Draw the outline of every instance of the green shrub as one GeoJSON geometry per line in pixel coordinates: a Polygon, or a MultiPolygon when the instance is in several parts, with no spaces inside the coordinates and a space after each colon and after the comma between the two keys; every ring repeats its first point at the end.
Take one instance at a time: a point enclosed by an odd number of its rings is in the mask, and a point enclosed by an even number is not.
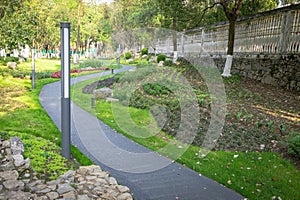
{"type": "MultiPolygon", "coordinates": [[[[44,72],[35,72],[35,78],[38,79],[51,78],[52,73],[50,71],[46,71],[44,72]]],[[[32,77],[31,75],[30,77],[32,77]]]]}
{"type": "Polygon", "coordinates": [[[148,55],[148,48],[143,48],[141,51],[141,55],[148,55]]]}
{"type": "Polygon", "coordinates": [[[44,177],[47,180],[53,180],[55,179],[64,173],[70,168],[72,169],[73,167],[65,158],[60,155],[61,149],[60,147],[50,141],[43,138],[34,136],[30,134],[25,133],[13,132],[9,132],[4,134],[0,133],[0,137],[5,136],[5,139],[8,139],[9,137],[16,136],[21,138],[24,144],[25,151],[24,152],[24,158],[30,158],[31,162],[31,165],[37,173],[38,178],[44,177]]]}
{"type": "Polygon", "coordinates": [[[32,74],[30,72],[26,72],[16,69],[18,70],[10,70],[10,74],[11,74],[13,78],[18,78],[22,79],[26,77],[26,76],[30,76],[32,74]]]}
{"type": "Polygon", "coordinates": [[[96,59],[94,60],[88,60],[84,62],[79,64],[79,68],[81,69],[90,67],[94,68],[98,68],[103,66],[103,62],[100,60],[96,60],[96,59]]]}
{"type": "Polygon", "coordinates": [[[166,56],[162,54],[159,54],[157,57],[157,62],[159,63],[161,61],[165,61],[166,60],[166,56]]]}
{"type": "Polygon", "coordinates": [[[173,61],[171,60],[165,60],[164,62],[164,66],[172,66],[173,65],[173,61]]]}
{"type": "Polygon", "coordinates": [[[146,93],[150,95],[154,95],[156,96],[161,95],[165,95],[171,92],[170,89],[163,85],[162,85],[155,83],[147,83],[143,85],[143,88],[146,93]]]}
{"type": "Polygon", "coordinates": [[[17,57],[6,57],[4,60],[4,57],[0,57],[0,63],[5,66],[7,66],[5,65],[9,62],[17,62],[15,63],[19,64],[19,58],[17,57]]]}
{"type": "Polygon", "coordinates": [[[290,153],[290,154],[298,156],[300,159],[300,133],[296,132],[291,132],[288,137],[287,141],[288,145],[288,153],[290,153]]]}
{"type": "Polygon", "coordinates": [[[125,59],[129,59],[132,58],[132,54],[130,52],[126,52],[125,55],[125,59]]]}

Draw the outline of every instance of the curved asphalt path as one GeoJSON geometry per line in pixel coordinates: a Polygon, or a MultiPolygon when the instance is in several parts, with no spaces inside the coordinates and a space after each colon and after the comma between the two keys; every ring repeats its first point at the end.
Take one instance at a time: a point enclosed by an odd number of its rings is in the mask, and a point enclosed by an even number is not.
{"type": "MultiPolygon", "coordinates": [[[[244,199],[244,197],[212,180],[200,175],[194,171],[177,163],[172,163],[161,169],[152,172],[138,173],[128,173],[123,170],[117,170],[102,162],[103,154],[107,154],[113,162],[117,162],[119,169],[122,169],[123,162],[128,169],[128,164],[125,160],[115,159],[117,155],[112,157],[109,151],[114,152],[112,144],[127,151],[135,153],[146,152],[151,152],[150,150],[126,138],[103,123],[95,117],[79,107],[72,103],[71,111],[72,115],[71,136],[72,143],[92,160],[95,164],[99,165],[117,179],[120,184],[126,185],[130,188],[133,195],[136,200],[227,200],[239,200],[244,199]],[[101,137],[106,137],[109,139],[109,145],[102,140],[101,137]],[[99,138],[99,134],[104,134],[99,138]],[[102,131],[99,132],[99,126],[102,131]],[[97,120],[97,124],[93,123],[97,120]]],[[[43,86],[39,97],[42,105],[56,125],[60,130],[60,122],[61,116],[60,105],[61,86],[60,81],[43,86]]],[[[72,84],[86,80],[110,74],[110,71],[79,77],[72,79],[72,84]]],[[[143,160],[145,165],[157,162],[170,162],[170,160],[157,154],[153,154],[151,159],[143,160]]],[[[137,162],[132,162],[132,169],[139,170],[138,159],[137,162]]],[[[125,65],[123,68],[115,71],[117,73],[133,68],[125,65]]]]}

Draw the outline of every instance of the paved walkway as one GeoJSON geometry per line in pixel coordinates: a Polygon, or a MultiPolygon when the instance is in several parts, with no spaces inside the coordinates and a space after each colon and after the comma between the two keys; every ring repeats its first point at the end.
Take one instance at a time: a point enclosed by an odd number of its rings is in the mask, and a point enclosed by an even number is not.
{"type": "MultiPolygon", "coordinates": [[[[110,128],[95,117],[74,104],[72,104],[71,113],[72,111],[72,143],[80,149],[84,153],[89,156],[94,163],[100,165],[103,169],[108,171],[117,179],[120,184],[127,185],[131,190],[136,200],[237,200],[244,199],[244,197],[212,180],[200,175],[192,170],[155,153],[133,142],[110,128]]],[[[61,86],[59,81],[51,84],[45,85],[40,94],[40,102],[56,125],[60,130],[60,90],[61,86]]],[[[101,73],[89,75],[72,79],[72,84],[93,78],[110,74],[110,71],[101,73]]],[[[125,65],[122,69],[116,70],[116,73],[132,68],[125,65]]]]}

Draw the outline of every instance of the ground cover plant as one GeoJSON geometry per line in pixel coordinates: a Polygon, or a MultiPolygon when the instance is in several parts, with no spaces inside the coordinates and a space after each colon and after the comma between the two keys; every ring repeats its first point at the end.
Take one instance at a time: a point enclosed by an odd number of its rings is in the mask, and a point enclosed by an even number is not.
{"type": "MultiPolygon", "coordinates": [[[[10,70],[3,75],[0,74],[0,125],[0,137],[8,137],[13,135],[17,135],[22,138],[25,145],[25,157],[29,157],[32,161],[31,163],[33,168],[38,172],[39,177],[47,179],[54,179],[71,167],[76,167],[78,162],[82,165],[88,165],[93,163],[77,149],[72,146],[71,149],[74,160],[71,162],[65,160],[60,155],[61,147],[61,134],[40,104],[38,99],[39,93],[43,86],[58,79],[48,79],[50,78],[36,80],[36,89],[31,89],[31,81],[29,77],[22,78],[15,78],[9,73],[14,70],[10,70]]],[[[38,60],[37,70],[44,70],[55,71],[60,67],[57,60],[38,60]]],[[[27,72],[30,70],[30,62],[19,64],[20,70],[27,72]]],[[[1,68],[0,70],[6,69],[5,68],[1,68]]]]}
{"type": "MultiPolygon", "coordinates": [[[[228,107],[224,129],[212,152],[202,159],[201,139],[203,141],[203,134],[207,128],[210,118],[209,114],[211,97],[203,80],[189,66],[177,66],[176,72],[172,73],[173,79],[182,74],[188,78],[196,94],[201,110],[201,125],[197,136],[193,144],[177,161],[204,175],[209,177],[251,199],[299,199],[300,176],[297,168],[297,158],[292,155],[288,154],[288,149],[298,145],[298,137],[293,134],[294,140],[290,139],[288,144],[289,132],[299,132],[299,110],[297,96],[292,92],[270,87],[235,76],[224,81],[228,97],[227,102],[228,107]],[[278,90],[286,97],[284,100],[279,97],[278,90]],[[288,98],[288,104],[285,103],[288,98]]],[[[130,116],[137,125],[146,125],[152,121],[153,113],[147,114],[147,109],[156,103],[167,104],[171,107],[176,107],[176,102],[170,103],[173,95],[172,88],[165,87],[161,84],[153,84],[145,83],[136,88],[129,102],[125,92],[121,90],[119,94],[114,91],[114,95],[119,98],[121,102],[114,105],[121,111],[130,105],[130,116]],[[123,99],[127,101],[122,103],[123,99]]],[[[113,113],[112,104],[101,100],[96,103],[94,114],[111,127],[135,141],[153,150],[158,150],[174,140],[172,136],[172,129],[176,128],[176,118],[168,117],[174,124],[166,123],[162,131],[147,138],[138,138],[128,134],[123,128],[119,126],[120,122],[113,113]]],[[[123,78],[124,83],[134,80],[143,79],[143,76],[149,76],[158,69],[148,68],[142,71],[128,72],[123,78]]],[[[87,82],[82,84],[74,92],[79,93],[87,82]]],[[[116,75],[115,80],[119,82],[123,75],[116,75]]],[[[159,152],[172,159],[172,155],[159,151],[159,152]]],[[[86,101],[84,96],[82,99],[78,98],[75,102],[86,101]]],[[[174,112],[170,112],[170,116],[176,116],[174,112]]],[[[85,105],[90,108],[90,102],[85,105]]]]}

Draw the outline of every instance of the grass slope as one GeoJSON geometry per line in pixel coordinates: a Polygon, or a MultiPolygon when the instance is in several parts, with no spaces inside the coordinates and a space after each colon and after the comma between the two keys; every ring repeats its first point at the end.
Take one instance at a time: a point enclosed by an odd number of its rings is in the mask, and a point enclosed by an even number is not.
{"type": "MultiPolygon", "coordinates": [[[[270,152],[240,152],[214,151],[209,153],[206,157],[202,158],[201,155],[202,150],[200,147],[191,145],[187,150],[177,161],[190,168],[236,191],[250,199],[300,199],[300,175],[298,170],[288,161],[282,158],[278,153],[270,152]]],[[[82,87],[96,80],[88,80],[73,87],[73,93],[77,97],[72,100],[79,105],[88,110],[114,129],[140,144],[145,146],[155,151],[170,143],[173,139],[162,132],[158,134],[147,138],[142,138],[134,137],[126,133],[123,127],[119,127],[119,123],[116,123],[115,116],[112,109],[112,104],[104,101],[97,101],[95,111],[90,109],[90,96],[86,94],[81,94],[82,87]]],[[[141,125],[147,124],[151,120],[151,116],[147,110],[134,108],[130,108],[130,115],[132,119],[136,124],[141,125]]],[[[120,104],[116,105],[120,110],[128,108],[120,104]]],[[[163,154],[171,158],[173,154],[163,154]]]]}

